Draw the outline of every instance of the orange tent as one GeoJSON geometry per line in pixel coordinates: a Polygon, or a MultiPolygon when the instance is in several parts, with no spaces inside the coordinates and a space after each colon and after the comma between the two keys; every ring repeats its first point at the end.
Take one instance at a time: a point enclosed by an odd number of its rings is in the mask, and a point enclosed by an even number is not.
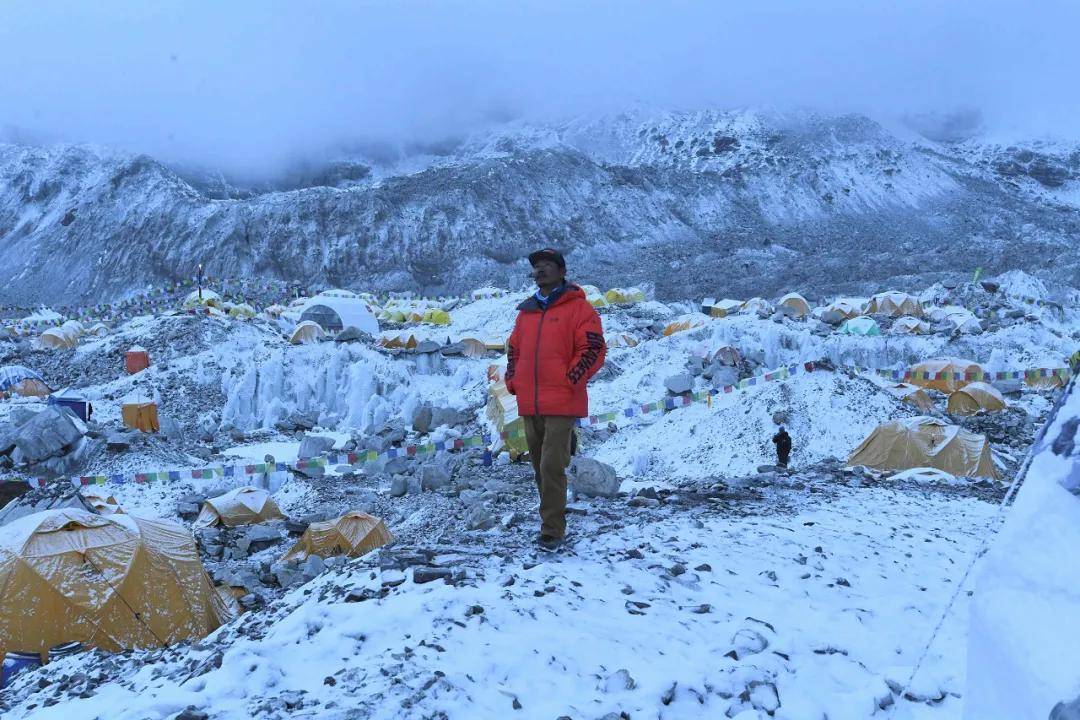
{"type": "Polygon", "coordinates": [[[125,426],[145,432],[156,432],[160,429],[156,403],[150,402],[123,403],[122,410],[122,417],[125,426]]]}
{"type": "Polygon", "coordinates": [[[150,366],[150,359],[146,349],[138,346],[134,346],[127,351],[125,355],[125,367],[128,374],[135,374],[142,371],[150,366]]]}

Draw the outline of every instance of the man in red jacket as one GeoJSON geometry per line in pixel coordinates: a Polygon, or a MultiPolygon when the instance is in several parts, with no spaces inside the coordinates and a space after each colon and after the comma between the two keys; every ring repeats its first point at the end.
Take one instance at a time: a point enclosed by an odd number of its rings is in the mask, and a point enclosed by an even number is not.
{"type": "Polygon", "coordinates": [[[555,551],[560,546],[566,530],[565,518],[567,482],[565,470],[570,461],[573,430],[577,419],[588,415],[587,382],[603,365],[606,350],[599,316],[579,287],[566,281],[565,259],[558,251],[548,248],[531,253],[529,257],[538,291],[518,306],[519,313],[508,344],[508,362],[505,379],[508,391],[516,396],[519,414],[523,419],[527,443],[540,497],[541,534],[539,541],[542,550],[555,551]]]}

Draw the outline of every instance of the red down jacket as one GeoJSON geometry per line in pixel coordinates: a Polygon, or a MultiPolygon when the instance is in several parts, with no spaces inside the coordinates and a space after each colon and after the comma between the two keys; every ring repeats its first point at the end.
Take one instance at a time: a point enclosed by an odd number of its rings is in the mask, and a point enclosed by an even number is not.
{"type": "Polygon", "coordinates": [[[508,344],[508,361],[505,380],[508,391],[516,396],[519,415],[533,415],[586,417],[588,413],[587,381],[603,366],[606,350],[600,318],[580,287],[569,283],[544,309],[534,295],[519,305],[519,313],[508,344]]]}

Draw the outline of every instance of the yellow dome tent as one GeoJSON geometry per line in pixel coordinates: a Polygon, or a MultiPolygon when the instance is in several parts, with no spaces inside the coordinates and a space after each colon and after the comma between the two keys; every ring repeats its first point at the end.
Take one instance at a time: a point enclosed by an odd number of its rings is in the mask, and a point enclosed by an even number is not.
{"type": "Polygon", "coordinates": [[[610,304],[631,304],[646,301],[644,292],[637,288],[613,288],[604,293],[604,299],[610,304]]]}
{"type": "Polygon", "coordinates": [[[39,339],[40,346],[47,349],[69,349],[77,346],[79,342],[79,338],[78,334],[71,332],[69,328],[58,327],[56,328],[51,328],[43,332],[39,339]]]}
{"type": "Polygon", "coordinates": [[[472,358],[479,358],[484,356],[489,351],[484,342],[476,338],[468,337],[458,341],[464,346],[462,355],[472,358]]]}
{"type": "Polygon", "coordinates": [[[851,319],[863,314],[863,309],[861,303],[853,299],[839,299],[821,308],[821,316],[823,320],[828,321],[832,320],[838,322],[851,319]]]}
{"type": "Polygon", "coordinates": [[[244,486],[205,501],[198,517],[192,525],[197,528],[221,525],[228,527],[255,524],[284,518],[280,508],[267,491],[250,486],[244,486]]]}
{"type": "Polygon", "coordinates": [[[228,311],[229,316],[240,319],[247,319],[254,318],[256,314],[255,308],[249,304],[245,303],[233,305],[228,311]]]}
{"type": "Polygon", "coordinates": [[[793,292],[785,295],[779,300],[778,305],[781,310],[792,317],[799,318],[805,317],[809,314],[811,309],[809,303],[801,294],[793,292]]]}
{"type": "Polygon", "coordinates": [[[924,314],[924,310],[919,300],[913,296],[899,291],[886,291],[872,296],[867,305],[866,314],[882,314],[892,316],[916,316],[920,317],[924,314]]]}
{"type": "Polygon", "coordinates": [[[930,411],[934,406],[934,401],[926,391],[920,387],[915,385],[904,383],[899,383],[886,386],[887,391],[902,402],[913,406],[922,411],[930,411]]]}
{"type": "Polygon", "coordinates": [[[1007,405],[1003,396],[995,387],[984,382],[972,382],[967,384],[962,388],[950,394],[947,404],[947,410],[948,414],[964,416],[976,414],[981,411],[992,412],[1006,409],[1007,405]]]}
{"type": "Polygon", "coordinates": [[[669,324],[663,329],[662,334],[664,336],[670,336],[676,333],[702,326],[702,322],[690,319],[679,321],[675,321],[669,324]]]}
{"type": "Polygon", "coordinates": [[[25,397],[44,397],[49,395],[52,391],[39,374],[28,368],[18,365],[0,366],[0,398],[10,394],[15,394],[25,397]]]}
{"type": "Polygon", "coordinates": [[[289,342],[295,345],[311,343],[316,342],[327,334],[316,322],[306,320],[299,323],[290,335],[289,342]]]}
{"type": "Polygon", "coordinates": [[[760,297],[754,297],[744,302],[741,307],[741,311],[767,316],[772,315],[775,309],[769,301],[760,297]]]}
{"type": "Polygon", "coordinates": [[[855,450],[846,464],[850,466],[860,465],[883,470],[905,470],[920,467],[931,467],[959,476],[999,478],[987,439],[982,435],[975,434],[928,416],[920,416],[888,422],[878,426],[855,450]]]}
{"type": "Polygon", "coordinates": [[[893,323],[889,331],[892,334],[926,334],[931,332],[931,326],[924,321],[912,316],[903,316],[896,319],[893,323]]]}
{"type": "Polygon", "coordinates": [[[724,365],[735,366],[739,364],[741,356],[737,348],[729,345],[719,347],[715,352],[709,354],[706,358],[708,362],[718,362],[724,365]]]}
{"type": "Polygon", "coordinates": [[[285,561],[295,560],[302,561],[313,555],[323,558],[334,556],[359,557],[393,541],[393,537],[382,520],[359,511],[351,511],[339,517],[328,521],[311,523],[300,539],[280,560],[285,561]]]}
{"type": "Polygon", "coordinates": [[[722,318],[740,312],[744,305],[743,301],[731,299],[723,299],[718,301],[713,298],[705,298],[702,303],[701,312],[715,318],[722,318]]]}
{"type": "Polygon", "coordinates": [[[639,340],[635,337],[627,333],[612,333],[605,336],[605,345],[610,349],[625,347],[635,347],[639,344],[639,340]]]}
{"type": "Polygon", "coordinates": [[[0,529],[0,587],[5,588],[0,610],[0,655],[12,651],[45,653],[58,644],[77,641],[88,647],[114,652],[127,649],[157,647],[204,637],[232,617],[203,568],[191,533],[180,525],[163,520],[139,518],[121,514],[102,516],[80,509],[66,508],[46,511],[23,517],[0,529]]]}
{"type": "Polygon", "coordinates": [[[946,393],[951,393],[963,387],[970,382],[982,381],[987,376],[984,368],[975,362],[953,358],[939,358],[925,361],[911,366],[909,370],[911,374],[907,382],[946,393]]]}
{"type": "Polygon", "coordinates": [[[98,514],[105,515],[110,515],[124,512],[115,497],[103,489],[97,486],[91,486],[81,489],[81,494],[87,502],[98,514]]]}
{"type": "Polygon", "coordinates": [[[451,324],[451,317],[445,310],[439,309],[430,309],[425,311],[422,317],[422,322],[443,326],[451,324]]]}
{"type": "Polygon", "coordinates": [[[415,336],[409,333],[401,333],[401,334],[385,336],[379,339],[379,344],[388,349],[410,349],[414,348],[418,345],[418,341],[415,336]]]}
{"type": "Polygon", "coordinates": [[[586,298],[594,307],[598,308],[607,307],[609,304],[604,294],[595,285],[580,285],[581,289],[585,292],[586,298]]]}

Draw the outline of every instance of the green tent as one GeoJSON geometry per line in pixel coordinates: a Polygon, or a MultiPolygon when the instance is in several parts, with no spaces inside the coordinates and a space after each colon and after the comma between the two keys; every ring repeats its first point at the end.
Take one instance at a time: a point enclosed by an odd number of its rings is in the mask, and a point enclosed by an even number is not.
{"type": "Polygon", "coordinates": [[[877,336],[881,335],[881,331],[876,321],[871,318],[864,316],[860,316],[845,321],[837,331],[842,334],[865,336],[877,336]]]}

